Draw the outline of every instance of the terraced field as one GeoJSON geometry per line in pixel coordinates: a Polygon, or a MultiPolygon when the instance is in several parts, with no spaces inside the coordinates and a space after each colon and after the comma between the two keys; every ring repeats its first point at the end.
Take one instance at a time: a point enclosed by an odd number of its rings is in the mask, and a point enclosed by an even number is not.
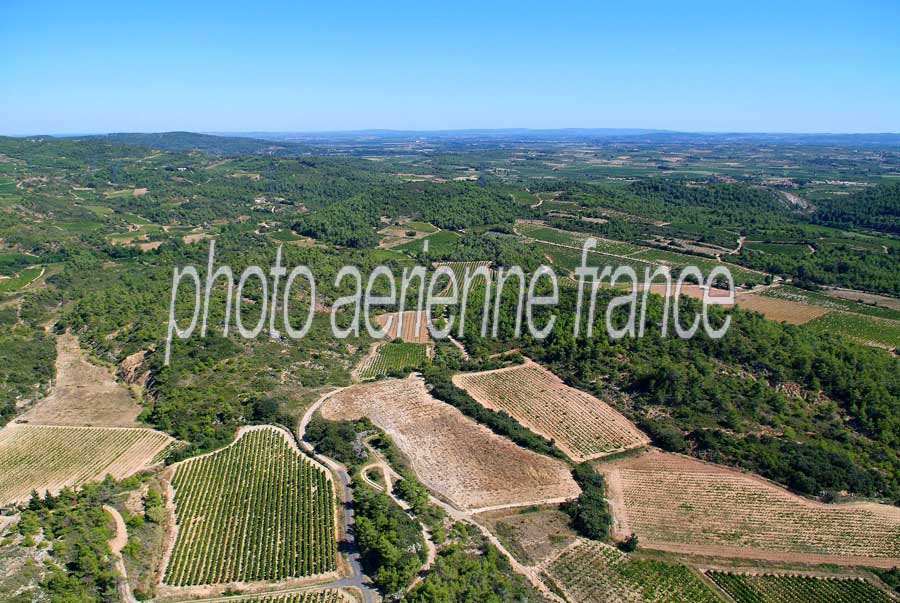
{"type": "Polygon", "coordinates": [[[29,425],[11,423],[0,432],[0,504],[27,500],[33,488],[42,494],[48,490],[55,494],[64,487],[101,479],[109,474],[119,480],[145,468],[173,441],[168,435],[150,429],[134,428],[99,428],[29,425]]]}
{"type": "Polygon", "coordinates": [[[683,457],[659,452],[650,453],[597,466],[607,479],[616,535],[621,538],[633,532],[639,536],[642,546],[674,552],[789,561],[892,567],[900,562],[900,508],[875,503],[827,505],[803,499],[757,477],[683,457]]]}
{"type": "Polygon", "coordinates": [[[634,558],[609,545],[595,541],[579,539],[558,556],[543,565],[543,573],[564,592],[571,603],[721,603],[721,599],[688,566],[671,564],[649,559],[634,558]]]}
{"type": "Polygon", "coordinates": [[[422,367],[427,362],[427,345],[417,343],[398,343],[390,342],[379,346],[375,353],[366,357],[361,364],[357,372],[361,379],[367,379],[386,374],[393,370],[409,369],[422,367]]]}
{"type": "Polygon", "coordinates": [[[898,599],[858,578],[830,578],[793,575],[751,574],[707,571],[706,575],[711,579],[737,603],[895,603],[898,599]]]}
{"type": "Polygon", "coordinates": [[[179,586],[282,580],[333,572],[336,567],[334,492],[328,473],[299,452],[282,429],[271,427],[246,428],[236,441],[225,449],[178,464],[173,479],[177,535],[163,578],[164,585],[179,586]]]}
{"type": "Polygon", "coordinates": [[[453,383],[465,390],[482,405],[494,410],[507,412],[522,424],[535,432],[555,441],[562,451],[577,462],[596,458],[615,452],[643,446],[649,443],[649,439],[621,414],[604,402],[586,393],[566,385],[554,374],[537,364],[529,361],[525,365],[478,373],[458,374],[453,377],[453,383]]]}

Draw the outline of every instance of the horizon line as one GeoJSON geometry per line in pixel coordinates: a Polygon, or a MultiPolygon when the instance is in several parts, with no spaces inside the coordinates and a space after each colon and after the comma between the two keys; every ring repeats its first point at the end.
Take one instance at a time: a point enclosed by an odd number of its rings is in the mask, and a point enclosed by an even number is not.
{"type": "Polygon", "coordinates": [[[788,136],[900,136],[900,131],[860,131],[856,132],[836,131],[788,131],[766,130],[689,130],[631,127],[529,127],[495,127],[440,128],[434,129],[374,128],[305,130],[282,129],[270,130],[205,130],[201,129],[141,130],[124,130],[14,134],[0,133],[0,136],[16,138],[41,137],[55,137],[108,136],[122,134],[166,134],[185,133],[223,137],[228,136],[275,135],[339,135],[362,134],[422,134],[483,133],[520,132],[524,133],[577,132],[602,132],[633,136],[652,134],[684,134],[706,136],[751,135],[788,136]]]}

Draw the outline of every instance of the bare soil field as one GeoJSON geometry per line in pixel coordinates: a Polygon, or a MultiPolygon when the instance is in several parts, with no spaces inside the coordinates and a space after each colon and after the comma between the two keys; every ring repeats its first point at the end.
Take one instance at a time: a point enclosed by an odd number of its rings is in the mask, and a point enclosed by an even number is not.
{"type": "Polygon", "coordinates": [[[431,231],[418,230],[412,227],[404,225],[393,225],[384,228],[378,231],[383,237],[379,243],[379,247],[389,249],[411,241],[423,238],[434,232],[431,231]],[[414,236],[408,236],[407,232],[414,232],[414,236]]]}
{"type": "Polygon", "coordinates": [[[633,532],[637,534],[643,547],[679,553],[802,563],[823,563],[892,567],[900,562],[900,508],[873,503],[827,505],[799,497],[759,477],[677,455],[652,451],[639,456],[596,465],[607,481],[615,537],[622,538],[633,532]]]}
{"type": "Polygon", "coordinates": [[[54,494],[64,487],[101,479],[109,473],[119,480],[152,465],[155,458],[174,440],[166,434],[149,429],[135,428],[101,428],[25,425],[11,423],[0,432],[0,504],[27,500],[33,488],[42,494],[48,490],[54,494]]]}
{"type": "Polygon", "coordinates": [[[736,303],[743,309],[762,313],[767,319],[792,324],[804,324],[829,312],[829,310],[820,307],[778,298],[763,296],[750,293],[742,293],[737,296],[736,303]]]}
{"type": "Polygon", "coordinates": [[[889,308],[900,311],[900,299],[881,295],[852,290],[839,288],[835,288],[825,291],[828,295],[853,301],[857,301],[861,300],[865,303],[889,308]]]}
{"type": "Polygon", "coordinates": [[[191,234],[183,235],[182,238],[183,242],[187,244],[191,244],[212,237],[213,235],[206,233],[193,233],[191,234]]]}
{"type": "Polygon", "coordinates": [[[428,343],[430,339],[427,326],[427,317],[424,311],[420,312],[414,311],[409,311],[388,313],[377,316],[375,320],[380,327],[384,327],[390,318],[391,324],[388,330],[387,339],[392,340],[400,337],[405,343],[428,343]],[[419,324],[417,329],[417,319],[419,324]]]}
{"type": "Polygon", "coordinates": [[[430,396],[422,379],[412,376],[406,379],[385,380],[371,384],[353,386],[338,392],[326,401],[321,410],[322,417],[331,420],[356,419],[367,416],[390,436],[404,454],[408,456],[419,479],[430,489],[460,508],[471,510],[507,505],[516,506],[560,501],[576,497],[580,490],[571,477],[568,467],[560,461],[542,456],[518,446],[465,416],[455,408],[430,396]]]}
{"type": "MultiPolygon", "coordinates": [[[[680,295],[702,301],[706,292],[706,288],[692,284],[684,284],[681,288],[680,295]]],[[[650,293],[666,297],[666,286],[662,283],[651,283],[650,288],[650,293]]],[[[729,292],[725,290],[714,288],[709,288],[709,298],[722,297],[727,297],[729,292]]],[[[674,282],[668,296],[674,296],[675,292],[675,285],[674,282]]],[[[732,306],[729,304],[720,304],[727,308],[732,306]]],[[[643,289],[643,284],[639,290],[639,294],[643,289]]]]}
{"type": "Polygon", "coordinates": [[[21,422],[52,425],[103,426],[131,427],[137,425],[136,420],[142,409],[133,398],[126,387],[116,381],[110,369],[89,363],[75,336],[67,333],[57,337],[56,379],[50,394],[44,399],[38,402],[20,418],[21,422]]]}
{"type": "Polygon", "coordinates": [[[505,411],[534,432],[554,441],[565,454],[577,462],[598,458],[612,453],[648,445],[650,440],[627,419],[606,403],[589,394],[568,386],[559,377],[531,360],[522,365],[478,373],[458,374],[453,377],[454,384],[464,389],[482,405],[496,411],[505,411]]]}

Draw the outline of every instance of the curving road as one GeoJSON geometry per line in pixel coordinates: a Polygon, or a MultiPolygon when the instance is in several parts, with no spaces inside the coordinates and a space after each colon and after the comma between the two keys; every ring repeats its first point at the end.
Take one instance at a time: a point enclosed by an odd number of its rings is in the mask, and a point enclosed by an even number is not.
{"type": "Polygon", "coordinates": [[[351,479],[345,467],[330,458],[316,453],[313,446],[305,437],[306,429],[313,415],[329,397],[346,388],[339,388],[323,395],[306,411],[299,424],[297,434],[300,439],[297,445],[328,468],[337,479],[335,483],[341,502],[343,513],[343,539],[340,544],[341,551],[346,557],[351,575],[318,587],[322,588],[351,588],[359,590],[362,594],[364,603],[374,603],[381,598],[372,587],[370,581],[362,569],[359,553],[352,535],[355,521],[352,503],[351,479]]]}

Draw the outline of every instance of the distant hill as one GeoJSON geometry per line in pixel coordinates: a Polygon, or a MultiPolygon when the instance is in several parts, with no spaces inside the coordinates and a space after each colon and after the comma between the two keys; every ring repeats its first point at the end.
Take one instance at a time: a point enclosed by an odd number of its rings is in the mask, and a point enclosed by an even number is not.
{"type": "Polygon", "coordinates": [[[255,154],[278,155],[297,155],[310,152],[307,146],[291,142],[279,142],[240,136],[221,136],[188,132],[165,132],[163,133],[116,133],[86,137],[106,140],[112,142],[144,146],[162,150],[179,152],[196,150],[213,155],[240,155],[255,154]]]}

